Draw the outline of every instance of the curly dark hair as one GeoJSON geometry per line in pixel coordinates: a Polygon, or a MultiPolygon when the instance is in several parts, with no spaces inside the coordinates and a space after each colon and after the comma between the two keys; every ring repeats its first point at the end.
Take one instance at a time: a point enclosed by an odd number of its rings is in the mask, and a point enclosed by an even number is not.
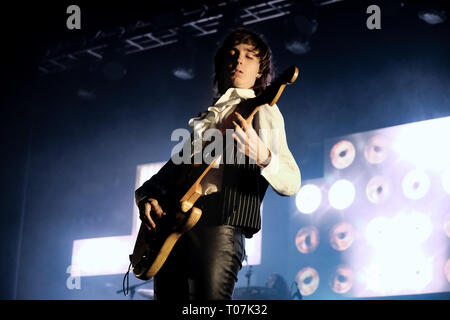
{"type": "Polygon", "coordinates": [[[256,55],[260,60],[259,72],[262,76],[256,79],[253,89],[258,96],[270,83],[274,75],[271,49],[270,49],[263,36],[244,28],[238,28],[233,31],[226,37],[221,46],[216,53],[214,61],[215,66],[214,83],[215,97],[216,99],[225,93],[229,86],[225,80],[226,78],[226,67],[230,49],[239,44],[247,44],[252,45],[257,53],[256,55]]]}

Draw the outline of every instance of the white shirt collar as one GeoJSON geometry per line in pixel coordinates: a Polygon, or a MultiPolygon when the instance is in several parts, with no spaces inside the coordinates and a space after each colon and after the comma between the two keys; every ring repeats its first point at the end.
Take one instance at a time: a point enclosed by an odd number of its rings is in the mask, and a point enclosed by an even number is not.
{"type": "Polygon", "coordinates": [[[255,97],[255,93],[253,89],[233,88],[229,88],[219,99],[215,104],[216,105],[225,101],[227,101],[236,98],[241,98],[246,99],[253,98],[255,97]]]}

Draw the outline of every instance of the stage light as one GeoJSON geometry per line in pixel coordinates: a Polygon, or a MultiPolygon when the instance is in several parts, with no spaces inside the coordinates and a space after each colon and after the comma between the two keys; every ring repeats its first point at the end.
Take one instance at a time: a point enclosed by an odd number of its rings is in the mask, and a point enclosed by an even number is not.
{"type": "Polygon", "coordinates": [[[343,294],[349,292],[353,285],[354,276],[353,271],[348,267],[340,265],[336,269],[334,273],[330,279],[330,286],[333,291],[339,294],[343,294]]]}
{"type": "Polygon", "coordinates": [[[182,66],[172,69],[174,70],[172,71],[174,76],[182,80],[190,80],[194,78],[195,77],[195,73],[193,68],[186,68],[182,66]]]}
{"type": "Polygon", "coordinates": [[[432,223],[430,217],[423,213],[414,211],[407,213],[400,213],[393,217],[377,217],[371,220],[368,224],[365,233],[367,243],[374,249],[370,253],[370,262],[363,273],[367,288],[373,293],[385,295],[390,294],[400,294],[418,292],[422,290],[432,281],[433,275],[433,271],[432,258],[427,258],[423,253],[423,243],[428,240],[432,232],[432,223]]]}
{"type": "Polygon", "coordinates": [[[450,136],[450,117],[424,121],[417,123],[409,124],[401,127],[393,143],[393,148],[398,154],[398,160],[409,162],[418,169],[423,170],[431,170],[437,172],[446,168],[450,162],[450,148],[446,148],[447,142],[447,137],[450,136]]]}
{"type": "Polygon", "coordinates": [[[423,213],[414,211],[409,213],[401,213],[391,218],[384,217],[380,216],[373,219],[367,224],[366,231],[366,241],[375,248],[397,248],[410,247],[414,245],[419,245],[427,240],[431,235],[433,227],[430,217],[423,213]]]}
{"type": "Polygon", "coordinates": [[[427,23],[432,25],[441,23],[445,21],[446,20],[446,16],[444,11],[439,12],[439,11],[432,9],[427,9],[429,10],[424,10],[419,12],[418,14],[419,18],[427,23]]]}
{"type": "Polygon", "coordinates": [[[308,296],[314,293],[317,289],[319,285],[319,281],[320,281],[318,272],[313,268],[311,267],[307,267],[302,269],[297,273],[296,278],[297,286],[300,292],[303,296],[308,296]]]}
{"type": "Polygon", "coordinates": [[[298,210],[304,214],[308,214],[312,213],[317,210],[320,205],[322,200],[322,196],[321,191],[316,185],[310,184],[302,186],[296,196],[296,205],[298,210]]]}
{"type": "Polygon", "coordinates": [[[392,240],[391,237],[391,225],[389,219],[385,217],[376,217],[370,221],[367,225],[365,233],[366,240],[371,246],[376,247],[384,247],[389,246],[392,240]]]}
{"type": "Polygon", "coordinates": [[[356,193],[354,185],[350,181],[342,179],[335,182],[331,187],[328,194],[329,202],[333,208],[340,210],[344,209],[348,207],[353,203],[356,193]]]}
{"type": "MultiPolygon", "coordinates": [[[[433,278],[433,270],[432,259],[427,258],[417,249],[415,250],[389,250],[386,252],[381,251],[374,255],[371,262],[362,272],[362,280],[365,284],[366,289],[373,294],[388,295],[395,295],[420,292],[430,284],[433,278]]],[[[362,294],[369,294],[367,291],[362,294]]]]}
{"type": "Polygon", "coordinates": [[[406,174],[403,180],[402,184],[403,192],[406,197],[410,199],[417,200],[425,196],[429,190],[431,183],[429,178],[427,174],[420,170],[415,169],[406,174]]]}
{"type": "Polygon", "coordinates": [[[335,225],[330,232],[330,243],[333,248],[338,251],[343,251],[349,248],[352,244],[354,240],[355,236],[354,230],[350,223],[342,222],[335,225]]]}
{"type": "Polygon", "coordinates": [[[295,241],[296,242],[296,246],[299,251],[304,254],[307,254],[312,252],[316,249],[319,244],[319,232],[317,228],[313,226],[307,226],[309,227],[304,227],[300,229],[297,233],[295,241]]]}
{"type": "Polygon", "coordinates": [[[330,152],[330,158],[333,166],[338,169],[343,169],[349,167],[353,163],[355,156],[355,148],[352,142],[346,140],[342,140],[335,144],[332,148],[330,152]]]}
{"type": "Polygon", "coordinates": [[[448,168],[444,170],[442,176],[442,185],[445,191],[449,194],[450,194],[450,168],[448,168]]]}
{"type": "Polygon", "coordinates": [[[318,26],[318,22],[313,11],[311,10],[303,7],[304,4],[297,3],[293,8],[291,16],[286,20],[286,26],[290,29],[285,31],[288,34],[293,34],[285,41],[285,48],[295,54],[299,55],[307,53],[311,50],[310,43],[311,38],[313,34],[317,31],[318,26]]]}
{"type": "Polygon", "coordinates": [[[366,187],[366,194],[369,201],[375,204],[383,204],[390,195],[391,189],[389,181],[385,178],[380,176],[374,176],[368,183],[366,187]]]}
{"type": "Polygon", "coordinates": [[[423,213],[414,211],[407,214],[401,214],[393,218],[392,224],[394,229],[398,230],[398,234],[403,240],[403,245],[408,246],[414,245],[418,245],[426,241],[430,236],[433,230],[433,226],[430,217],[423,213]]]}
{"type": "Polygon", "coordinates": [[[371,138],[368,143],[365,149],[364,155],[367,161],[372,164],[377,164],[381,163],[386,159],[387,155],[387,145],[388,145],[385,137],[381,135],[376,135],[371,138]]]}

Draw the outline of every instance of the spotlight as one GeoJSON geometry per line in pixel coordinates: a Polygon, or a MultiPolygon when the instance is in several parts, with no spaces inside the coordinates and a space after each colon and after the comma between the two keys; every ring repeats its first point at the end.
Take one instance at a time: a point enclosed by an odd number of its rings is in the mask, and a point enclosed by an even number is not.
{"type": "Polygon", "coordinates": [[[393,240],[391,236],[392,232],[391,229],[391,225],[389,219],[385,217],[376,217],[370,221],[367,225],[365,235],[367,242],[373,247],[378,248],[382,248],[387,247],[391,244],[393,240]]]}
{"type": "Polygon", "coordinates": [[[299,55],[304,54],[310,51],[310,49],[311,49],[308,41],[298,39],[294,39],[294,40],[289,41],[286,43],[285,48],[295,54],[299,55]]]}
{"type": "Polygon", "coordinates": [[[353,284],[354,275],[352,270],[348,267],[344,266],[338,266],[335,271],[330,280],[330,286],[333,291],[337,293],[342,294],[347,293],[352,288],[353,284]]]}
{"type": "Polygon", "coordinates": [[[285,40],[285,48],[295,54],[299,55],[307,53],[311,50],[310,43],[311,36],[317,31],[318,25],[316,18],[315,6],[310,3],[303,3],[297,2],[294,6],[291,17],[286,22],[285,28],[287,29],[285,34],[293,34],[285,40]]]}
{"type": "Polygon", "coordinates": [[[445,21],[446,20],[446,16],[444,11],[438,12],[438,11],[431,9],[427,9],[429,10],[420,11],[418,14],[419,18],[429,24],[433,25],[441,23],[445,21]]]}
{"type": "Polygon", "coordinates": [[[402,185],[405,196],[410,199],[417,200],[425,196],[429,189],[431,184],[430,180],[428,176],[425,172],[416,169],[411,171],[404,177],[402,185]]]}
{"type": "Polygon", "coordinates": [[[354,160],[355,156],[355,148],[352,142],[346,140],[342,140],[335,144],[332,148],[330,152],[330,158],[333,166],[338,169],[342,169],[346,168],[352,164],[354,160]]]}
{"type": "Polygon", "coordinates": [[[317,247],[319,243],[319,232],[317,228],[313,226],[308,226],[310,227],[305,227],[300,229],[297,234],[295,240],[297,249],[301,252],[301,253],[306,254],[313,252],[317,247]]]}
{"type": "Polygon", "coordinates": [[[329,199],[329,204],[336,209],[340,210],[344,209],[348,207],[353,203],[355,196],[355,188],[353,184],[349,181],[344,179],[342,179],[335,182],[330,188],[328,197],[329,199]]]}
{"type": "Polygon", "coordinates": [[[316,185],[310,184],[301,187],[299,191],[296,196],[296,203],[297,209],[301,212],[305,214],[309,214],[317,210],[321,203],[322,199],[321,191],[316,185]]]}
{"type": "Polygon", "coordinates": [[[347,249],[351,246],[353,242],[355,237],[353,228],[350,224],[345,222],[341,222],[333,227],[330,233],[330,241],[331,245],[335,250],[339,251],[343,251],[347,249]]]}
{"type": "Polygon", "coordinates": [[[364,154],[367,161],[372,164],[378,164],[382,162],[386,159],[387,155],[387,150],[386,152],[387,144],[386,137],[379,135],[373,137],[369,140],[368,144],[365,149],[365,153],[364,154]]]}
{"type": "Polygon", "coordinates": [[[366,241],[375,248],[390,250],[394,248],[401,250],[407,247],[417,246],[423,243],[430,237],[433,227],[429,216],[423,213],[414,211],[409,213],[400,213],[396,216],[392,218],[382,217],[376,217],[369,222],[366,229],[366,241]]]}
{"type": "Polygon", "coordinates": [[[301,269],[297,274],[296,279],[297,285],[300,292],[303,296],[307,296],[313,294],[317,289],[319,285],[319,275],[317,271],[313,268],[309,267],[308,267],[301,269]]]}
{"type": "Polygon", "coordinates": [[[450,117],[423,121],[416,123],[408,124],[401,127],[393,143],[393,148],[397,153],[400,161],[405,161],[412,164],[417,168],[430,170],[438,172],[446,168],[450,162],[450,148],[446,148],[447,142],[447,138],[450,134],[450,117]]]}
{"type": "Polygon", "coordinates": [[[384,203],[389,196],[390,194],[390,185],[389,181],[385,178],[380,176],[374,176],[368,183],[366,187],[366,194],[369,201],[375,204],[380,204],[384,203]]]}
{"type": "Polygon", "coordinates": [[[181,29],[179,32],[180,39],[178,44],[174,48],[175,53],[182,52],[184,53],[181,58],[174,59],[176,63],[172,70],[172,74],[177,78],[183,80],[190,80],[195,77],[196,63],[197,53],[198,49],[194,42],[192,35],[188,33],[186,29],[181,29]]]}
{"type": "Polygon", "coordinates": [[[192,68],[176,67],[178,68],[174,68],[173,71],[172,70],[174,76],[182,80],[190,80],[194,78],[195,76],[195,74],[192,68]]]}

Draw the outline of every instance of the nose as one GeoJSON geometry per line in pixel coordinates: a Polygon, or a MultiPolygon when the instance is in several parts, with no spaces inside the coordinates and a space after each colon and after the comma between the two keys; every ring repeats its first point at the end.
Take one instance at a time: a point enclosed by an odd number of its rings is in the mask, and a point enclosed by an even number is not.
{"type": "Polygon", "coordinates": [[[240,53],[237,59],[238,64],[242,64],[244,60],[244,55],[241,53],[240,53]]]}

